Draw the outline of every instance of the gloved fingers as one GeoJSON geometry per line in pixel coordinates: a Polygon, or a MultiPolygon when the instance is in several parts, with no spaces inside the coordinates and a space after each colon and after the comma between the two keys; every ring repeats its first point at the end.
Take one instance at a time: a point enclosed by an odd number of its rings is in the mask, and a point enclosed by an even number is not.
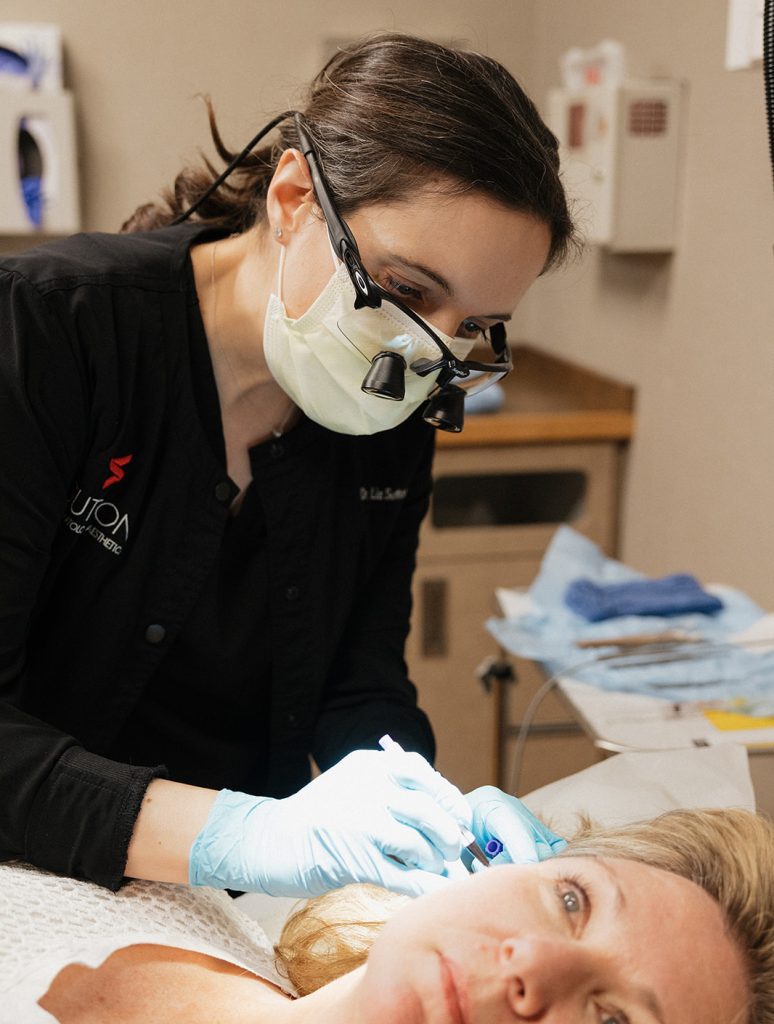
{"type": "MultiPolygon", "coordinates": [[[[490,869],[474,858],[473,857],[471,864],[471,871],[474,875],[480,871],[490,870],[490,869]]],[[[504,855],[503,851],[496,857],[491,859],[489,866],[492,867],[496,867],[502,864],[509,863],[511,861],[503,859],[504,855]]]]}
{"type": "Polygon", "coordinates": [[[433,768],[426,759],[416,752],[409,752],[389,750],[383,753],[389,767],[389,774],[398,785],[406,789],[425,792],[438,804],[442,807],[459,823],[469,828],[472,820],[470,806],[460,790],[433,768]]]}
{"type": "Polygon", "coordinates": [[[487,821],[493,833],[505,847],[496,859],[497,863],[533,863],[550,859],[567,846],[566,842],[540,823],[533,824],[529,819],[524,819],[505,804],[499,810],[490,812],[487,821]]]}
{"type": "Polygon", "coordinates": [[[499,863],[516,862],[533,862],[550,858],[567,846],[566,842],[541,821],[517,798],[504,793],[495,787],[485,786],[471,792],[466,798],[473,808],[473,831],[482,844],[491,838],[498,838],[506,847],[498,859],[499,863]]]}
{"type": "Polygon", "coordinates": [[[440,874],[444,869],[444,855],[422,832],[397,820],[393,820],[380,837],[376,837],[375,843],[379,850],[384,854],[397,859],[407,866],[436,874],[440,874]]]}
{"type": "Polygon", "coordinates": [[[480,823],[486,824],[486,818],[491,811],[501,806],[505,803],[512,802],[523,806],[516,798],[510,796],[494,786],[486,785],[478,788],[466,794],[465,798],[471,809],[474,822],[474,828],[480,823]]]}
{"type": "Polygon", "coordinates": [[[394,892],[413,897],[420,896],[443,889],[450,883],[450,879],[441,874],[428,872],[417,868],[405,867],[396,864],[385,870],[379,884],[394,892]]]}
{"type": "MultiPolygon", "coordinates": [[[[568,842],[560,837],[556,837],[545,843],[541,843],[538,848],[538,856],[541,861],[549,859],[555,856],[568,847],[568,842]]],[[[554,835],[549,832],[548,835],[554,835]]]]}
{"type": "Polygon", "coordinates": [[[450,861],[458,858],[462,847],[462,839],[458,822],[448,811],[433,800],[427,793],[415,790],[399,790],[390,797],[387,809],[395,820],[414,829],[436,848],[443,860],[450,861]]]}
{"type": "Polygon", "coordinates": [[[457,880],[469,877],[470,872],[461,859],[456,859],[458,860],[446,862],[444,866],[443,876],[451,880],[457,880]]]}
{"type": "MultiPolygon", "coordinates": [[[[530,815],[528,818],[522,818],[520,814],[512,812],[513,816],[506,824],[494,825],[502,830],[498,838],[504,846],[501,863],[512,862],[516,864],[532,863],[536,860],[549,860],[566,847],[568,843],[554,834],[549,827],[530,815]]],[[[490,815],[489,821],[503,820],[502,816],[493,819],[490,815]]],[[[503,811],[508,812],[508,808],[504,806],[503,811]]]]}
{"type": "Polygon", "coordinates": [[[542,847],[546,848],[546,857],[541,857],[541,859],[545,859],[556,854],[567,847],[567,841],[555,833],[544,823],[529,812],[527,812],[529,816],[528,820],[532,827],[536,838],[540,840],[542,847]]]}
{"type": "Polygon", "coordinates": [[[515,812],[504,803],[488,812],[486,819],[486,832],[500,840],[504,848],[497,858],[502,863],[536,863],[540,859],[537,846],[539,839],[535,834],[530,824],[526,822],[515,812]]]}
{"type": "Polygon", "coordinates": [[[472,813],[461,791],[446,780],[443,776],[439,776],[442,781],[447,784],[448,790],[444,788],[433,797],[439,805],[450,814],[457,824],[471,830],[472,822],[472,813]]]}

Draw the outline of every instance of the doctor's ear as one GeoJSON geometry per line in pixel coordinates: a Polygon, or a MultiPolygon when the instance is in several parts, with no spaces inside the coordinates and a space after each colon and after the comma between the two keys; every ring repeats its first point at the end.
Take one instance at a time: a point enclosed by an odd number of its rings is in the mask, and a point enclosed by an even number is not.
{"type": "Polygon", "coordinates": [[[287,149],[282,153],[266,193],[266,208],[267,218],[273,233],[278,240],[284,236],[292,233],[307,225],[311,215],[318,219],[321,215],[317,207],[310,174],[305,157],[298,149],[287,149]]]}

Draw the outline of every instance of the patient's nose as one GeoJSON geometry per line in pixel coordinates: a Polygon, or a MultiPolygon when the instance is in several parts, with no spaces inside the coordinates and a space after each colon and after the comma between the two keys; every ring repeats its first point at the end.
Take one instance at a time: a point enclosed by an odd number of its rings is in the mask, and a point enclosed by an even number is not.
{"type": "Polygon", "coordinates": [[[590,956],[577,941],[554,937],[527,936],[504,941],[500,946],[498,960],[506,979],[506,993],[509,1006],[521,1020],[538,1020],[551,1009],[583,991],[593,968],[590,956]]]}

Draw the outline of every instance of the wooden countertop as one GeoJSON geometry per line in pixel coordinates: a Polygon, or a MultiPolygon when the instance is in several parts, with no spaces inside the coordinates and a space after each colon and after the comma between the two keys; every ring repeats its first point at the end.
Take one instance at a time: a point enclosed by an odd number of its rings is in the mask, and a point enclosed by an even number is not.
{"type": "Polygon", "coordinates": [[[634,431],[634,388],[526,344],[515,344],[513,348],[514,369],[503,384],[507,400],[499,412],[487,414],[468,414],[461,434],[437,431],[438,447],[527,444],[596,441],[629,441],[634,431]]]}

